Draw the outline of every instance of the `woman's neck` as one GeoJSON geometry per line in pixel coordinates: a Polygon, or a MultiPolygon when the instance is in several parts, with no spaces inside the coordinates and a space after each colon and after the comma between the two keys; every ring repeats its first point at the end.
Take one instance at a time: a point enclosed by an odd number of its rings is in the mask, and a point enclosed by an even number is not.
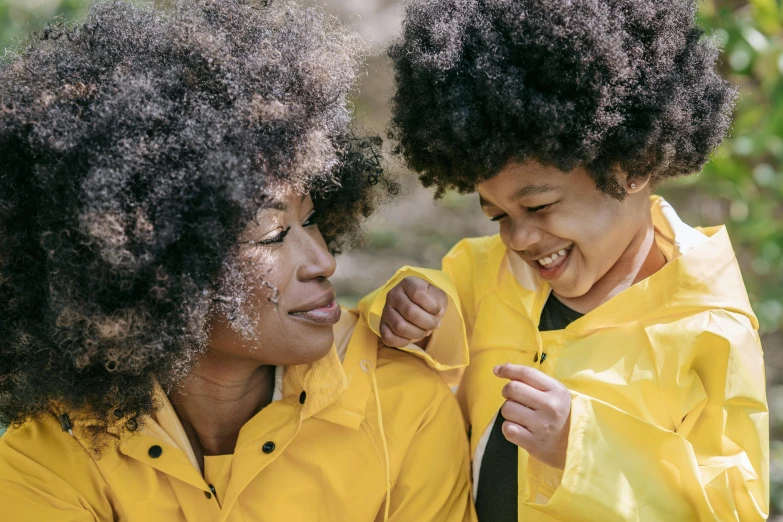
{"type": "Polygon", "coordinates": [[[223,356],[211,356],[208,352],[182,386],[172,391],[168,397],[183,426],[202,469],[204,456],[233,454],[240,430],[254,415],[271,402],[274,389],[275,366],[257,366],[246,360],[228,360],[223,356]]]}
{"type": "Polygon", "coordinates": [[[662,268],[666,263],[666,259],[655,240],[655,232],[651,219],[638,232],[618,260],[602,278],[596,282],[585,295],[575,298],[565,298],[557,296],[561,302],[572,309],[582,313],[588,313],[634,284],[650,276],[662,268]]]}

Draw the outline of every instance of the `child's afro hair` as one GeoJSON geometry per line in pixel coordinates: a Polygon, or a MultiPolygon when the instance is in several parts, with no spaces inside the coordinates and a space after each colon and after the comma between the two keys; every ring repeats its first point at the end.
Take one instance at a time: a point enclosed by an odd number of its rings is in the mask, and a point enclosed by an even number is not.
{"type": "Polygon", "coordinates": [[[447,188],[467,192],[498,173],[508,162],[532,160],[566,171],[583,166],[595,180],[597,188],[620,199],[626,194],[615,177],[619,169],[632,178],[650,178],[653,183],[698,171],[727,134],[735,92],[715,71],[717,52],[694,21],[695,3],[689,0],[424,0],[408,3],[401,39],[388,50],[397,76],[390,133],[409,166],[419,173],[424,186],[435,186],[439,197],[447,188]]]}

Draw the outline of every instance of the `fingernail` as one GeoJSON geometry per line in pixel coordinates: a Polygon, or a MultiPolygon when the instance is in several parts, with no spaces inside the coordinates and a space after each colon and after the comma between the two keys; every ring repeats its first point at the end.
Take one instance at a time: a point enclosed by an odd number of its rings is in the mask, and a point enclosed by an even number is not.
{"type": "Polygon", "coordinates": [[[500,367],[501,366],[495,366],[493,369],[494,374],[497,375],[498,375],[500,367]]]}

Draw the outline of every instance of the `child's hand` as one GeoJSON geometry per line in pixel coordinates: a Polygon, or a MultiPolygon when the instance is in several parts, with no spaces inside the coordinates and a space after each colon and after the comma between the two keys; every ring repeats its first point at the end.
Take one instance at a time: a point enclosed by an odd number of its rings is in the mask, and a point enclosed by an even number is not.
{"type": "Polygon", "coordinates": [[[508,363],[494,368],[494,372],[498,377],[510,379],[503,389],[503,396],[507,399],[500,411],[506,420],[501,429],[507,440],[521,447],[538,460],[552,467],[562,470],[565,466],[570,424],[571,396],[569,391],[562,383],[534,368],[508,363]]]}
{"type": "Polygon", "coordinates": [[[393,347],[403,347],[422,340],[427,340],[434,330],[440,326],[440,320],[445,314],[448,303],[448,297],[443,291],[424,280],[416,277],[409,277],[404,279],[387,294],[386,303],[382,313],[380,328],[381,337],[384,344],[393,347]]]}

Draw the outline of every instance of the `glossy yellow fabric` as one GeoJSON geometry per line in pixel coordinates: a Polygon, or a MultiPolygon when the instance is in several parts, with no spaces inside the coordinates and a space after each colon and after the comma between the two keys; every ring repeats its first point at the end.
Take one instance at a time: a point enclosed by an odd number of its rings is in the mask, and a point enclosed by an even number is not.
{"type": "Polygon", "coordinates": [[[158,397],[164,407],[136,434],[117,446],[104,449],[99,459],[85,447],[77,421],[73,436],[63,431],[55,415],[9,430],[0,440],[0,502],[3,520],[39,522],[123,521],[132,522],[212,522],[333,522],[383,520],[386,495],[386,453],[388,449],[391,486],[390,521],[460,522],[471,519],[468,444],[456,399],[442,380],[419,359],[393,349],[379,348],[376,336],[350,312],[346,311],[336,329],[336,346],[327,357],[310,366],[286,368],[281,398],[262,410],[242,428],[233,457],[207,457],[206,474],[221,474],[213,478],[218,495],[209,497],[209,485],[199,470],[181,425],[162,391],[158,397]],[[379,391],[383,426],[380,430],[373,378],[379,391]],[[158,459],[149,456],[152,445],[163,449],[158,459]],[[300,404],[300,392],[306,391],[305,404],[300,404]]]}
{"type": "MultiPolygon", "coordinates": [[[[725,227],[696,230],[682,223],[667,203],[656,196],[651,203],[657,241],[669,261],[658,273],[624,291],[561,331],[538,332],[537,323],[551,288],[530,267],[508,252],[497,236],[462,241],[444,258],[443,267],[454,283],[444,286],[453,301],[460,303],[459,316],[463,317],[471,361],[458,388],[458,399],[472,428],[471,453],[476,459],[490,424],[504,401],[500,390],[506,382],[492,375],[493,366],[508,362],[536,367],[565,384],[572,392],[572,414],[565,471],[552,469],[519,450],[519,521],[756,521],[766,519],[769,505],[768,426],[764,365],[755,319],[725,227]]],[[[382,310],[386,293],[403,277],[417,273],[408,268],[359,305],[374,325],[382,310]]],[[[427,351],[436,358],[447,350],[436,335],[427,351]]],[[[465,346],[451,347],[459,355],[465,346]]]]}

